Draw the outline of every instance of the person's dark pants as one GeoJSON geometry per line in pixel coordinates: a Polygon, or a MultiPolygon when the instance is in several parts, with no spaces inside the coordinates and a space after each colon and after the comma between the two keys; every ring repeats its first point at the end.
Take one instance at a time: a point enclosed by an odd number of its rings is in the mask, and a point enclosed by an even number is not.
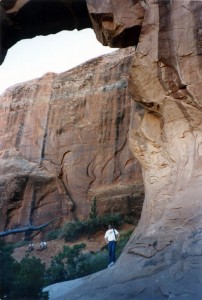
{"type": "Polygon", "coordinates": [[[115,262],[115,256],[116,246],[116,242],[114,241],[110,241],[108,244],[109,259],[109,263],[114,262],[115,262]]]}

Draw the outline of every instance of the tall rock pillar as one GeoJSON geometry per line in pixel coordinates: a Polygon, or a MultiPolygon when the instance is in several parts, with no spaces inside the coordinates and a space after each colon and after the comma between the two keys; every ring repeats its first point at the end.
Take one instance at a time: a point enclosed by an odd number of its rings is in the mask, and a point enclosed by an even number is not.
{"type": "Polygon", "coordinates": [[[202,74],[201,70],[202,60],[201,30],[202,26],[201,15],[202,3],[198,1],[152,1],[148,0],[145,5],[146,11],[140,40],[134,60],[131,72],[130,91],[136,104],[136,109],[133,115],[133,120],[130,133],[130,143],[132,151],[142,164],[144,174],[145,190],[146,194],[142,217],[137,234],[152,236],[170,235],[176,238],[176,232],[186,232],[202,226],[202,220],[200,216],[202,212],[202,203],[201,199],[202,191],[201,183],[202,177],[202,126],[201,122],[202,98],[202,74]]]}

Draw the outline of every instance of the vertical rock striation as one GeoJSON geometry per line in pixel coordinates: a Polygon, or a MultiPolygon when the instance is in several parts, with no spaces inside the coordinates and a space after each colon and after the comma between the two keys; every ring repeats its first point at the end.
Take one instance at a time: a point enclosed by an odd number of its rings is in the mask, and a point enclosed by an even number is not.
{"type": "MultiPolygon", "coordinates": [[[[131,121],[129,133],[131,150],[142,164],[145,189],[145,199],[141,219],[138,226],[118,262],[113,268],[83,279],[62,285],[61,296],[58,292],[54,295],[54,286],[50,288],[50,299],[91,299],[96,295],[96,299],[156,299],[174,298],[181,299],[201,299],[202,233],[202,223],[201,219],[202,209],[201,192],[202,166],[201,161],[202,130],[201,126],[202,90],[201,56],[202,52],[202,20],[201,16],[202,2],[195,0],[128,0],[108,1],[87,0],[87,5],[92,23],[98,39],[105,45],[126,47],[125,46],[138,44],[131,69],[129,84],[130,95],[133,99],[135,104],[131,106],[131,121]]],[[[57,157],[54,153],[54,144],[51,140],[56,141],[55,135],[51,131],[43,137],[48,142],[44,143],[43,152],[43,163],[47,169],[57,164],[57,157]],[[50,152],[52,159],[47,159],[50,152]]],[[[101,158],[101,155],[96,164],[91,169],[91,160],[89,160],[88,173],[89,186],[93,191],[94,177],[101,158]]],[[[70,149],[60,161],[61,165],[73,163],[77,163],[70,149]]],[[[71,181],[62,168],[58,167],[58,176],[66,186],[71,181]]],[[[84,141],[84,136],[78,132],[74,123],[74,140],[81,138],[84,141]]],[[[61,135],[65,125],[57,118],[59,132],[61,135]]],[[[109,136],[117,137],[117,130],[110,130],[109,136]]],[[[84,120],[88,123],[88,116],[77,123],[82,128],[84,120]]],[[[123,135],[117,149],[121,149],[124,140],[123,135]]],[[[32,172],[32,165],[28,167],[24,161],[27,172],[32,172]]],[[[48,120],[55,120],[49,112],[48,120]]],[[[103,106],[105,113],[107,122],[108,112],[103,106]]],[[[101,130],[102,134],[107,135],[107,131],[101,130]]],[[[9,19],[4,15],[8,26],[9,19]]],[[[107,162],[111,162],[110,158],[106,156],[107,162]]],[[[3,153],[2,158],[9,154],[3,153]]],[[[111,84],[106,89],[111,90],[111,84]]],[[[72,114],[72,118],[79,118],[72,114]]],[[[59,106],[56,95],[55,100],[59,106]]],[[[88,135],[92,132],[89,128],[88,135]]],[[[123,70],[119,74],[125,74],[123,70]]],[[[96,121],[100,117],[96,115],[96,121]]],[[[3,167],[9,168],[9,164],[3,167]]]]}
{"type": "Polygon", "coordinates": [[[134,158],[128,146],[128,136],[130,120],[131,98],[128,94],[128,87],[129,69],[134,52],[134,48],[129,48],[90,61],[76,68],[58,75],[49,73],[40,78],[12,87],[0,97],[1,111],[0,175],[1,209],[2,213],[1,224],[1,230],[28,224],[39,225],[59,216],[63,220],[85,219],[89,217],[89,212],[92,200],[96,196],[98,213],[120,212],[134,214],[141,209],[144,193],[140,163],[134,158]]]}
{"type": "Polygon", "coordinates": [[[201,82],[202,74],[201,70],[200,29],[202,25],[201,18],[201,1],[160,1],[156,3],[148,1],[148,9],[145,15],[142,37],[136,53],[131,71],[130,92],[137,104],[137,109],[134,113],[134,121],[130,133],[130,140],[131,148],[142,164],[144,171],[144,176],[146,195],[143,215],[140,232],[145,232],[152,236],[157,232],[176,232],[181,229],[190,230],[201,225],[199,216],[201,209],[201,189],[200,184],[202,172],[200,165],[201,155],[201,109],[202,105],[201,82]]]}
{"type": "MultiPolygon", "coordinates": [[[[96,294],[96,299],[136,299],[140,300],[173,298],[178,299],[201,299],[202,251],[202,205],[201,196],[202,166],[201,162],[202,128],[201,120],[202,112],[202,55],[201,35],[202,27],[202,20],[201,16],[202,6],[202,1],[172,0],[161,1],[147,0],[140,2],[145,10],[143,23],[139,41],[132,65],[129,86],[130,94],[136,103],[132,110],[130,133],[130,149],[142,164],[145,189],[145,197],[141,219],[122,255],[114,267],[87,278],[75,282],[75,289],[69,290],[70,285],[63,286],[63,291],[72,299],[91,299],[92,295],[104,288],[102,294],[96,294]]],[[[55,299],[63,299],[54,296],[54,286],[50,294],[55,299]]]]}

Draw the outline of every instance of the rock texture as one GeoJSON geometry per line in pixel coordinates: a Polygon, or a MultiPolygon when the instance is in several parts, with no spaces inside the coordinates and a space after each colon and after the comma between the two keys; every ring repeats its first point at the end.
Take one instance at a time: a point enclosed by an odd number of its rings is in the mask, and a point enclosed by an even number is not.
{"type": "Polygon", "coordinates": [[[142,6],[140,1],[122,0],[101,1],[99,0],[87,0],[87,4],[91,19],[94,31],[95,31],[97,38],[103,45],[107,45],[111,47],[120,47],[120,48],[133,45],[137,45],[144,16],[144,7],[142,6]]]}
{"type": "Polygon", "coordinates": [[[201,18],[202,2],[193,0],[139,0],[130,1],[131,7],[126,0],[116,1],[117,8],[114,1],[104,1],[101,7],[99,1],[86,0],[93,26],[99,40],[110,45],[110,41],[121,42],[123,35],[117,35],[117,28],[123,29],[130,19],[133,28],[141,31],[131,70],[129,88],[131,96],[137,105],[132,110],[130,133],[130,147],[132,151],[142,164],[145,189],[145,199],[141,219],[138,226],[119,260],[114,267],[89,277],[68,283],[50,287],[50,299],[76,299],[89,300],[93,298],[100,299],[146,299],[167,299],[171,298],[182,299],[201,299],[202,257],[202,203],[201,199],[202,191],[201,185],[202,173],[202,129],[201,121],[202,99],[202,75],[201,71],[202,59],[202,46],[201,42],[202,30],[201,18]],[[125,16],[117,16],[121,10],[125,12],[125,16]],[[130,10],[134,12],[129,15],[130,10]]]}
{"type": "Polygon", "coordinates": [[[125,214],[139,214],[141,209],[144,196],[144,191],[141,168],[139,163],[134,157],[128,146],[128,135],[130,122],[131,98],[128,94],[128,88],[129,68],[135,51],[132,47],[106,56],[97,58],[60,75],[49,73],[38,79],[12,87],[0,97],[0,114],[1,139],[0,148],[0,180],[1,230],[24,226],[28,224],[39,225],[61,216],[61,221],[88,218],[92,201],[96,196],[97,202],[97,209],[100,215],[112,212],[121,212],[125,214]]]}
{"type": "Polygon", "coordinates": [[[117,1],[96,1],[76,0],[8,0],[0,0],[0,65],[4,60],[8,49],[21,39],[31,38],[37,35],[46,35],[58,32],[64,30],[80,30],[86,28],[90,28],[94,27],[97,37],[103,44],[112,47],[126,47],[136,45],[138,41],[141,26],[143,18],[143,10],[138,1],[125,0],[123,10],[118,9],[122,5],[122,0],[117,1]],[[135,21],[133,16],[134,12],[136,16],[135,21]],[[127,14],[128,20],[124,19],[127,14]]]}
{"type": "Polygon", "coordinates": [[[57,285],[50,288],[50,299],[63,299],[67,296],[71,299],[92,299],[96,294],[96,299],[168,299],[201,299],[202,257],[202,190],[201,185],[202,175],[201,152],[202,138],[201,115],[202,109],[202,49],[201,40],[202,20],[201,22],[202,1],[159,1],[147,0],[141,2],[145,10],[144,19],[139,42],[132,66],[129,86],[131,95],[136,103],[136,107],[132,114],[132,121],[130,131],[130,148],[142,164],[145,189],[145,197],[141,219],[138,226],[119,260],[114,267],[78,281],[67,283],[60,295],[55,293],[57,285]]]}

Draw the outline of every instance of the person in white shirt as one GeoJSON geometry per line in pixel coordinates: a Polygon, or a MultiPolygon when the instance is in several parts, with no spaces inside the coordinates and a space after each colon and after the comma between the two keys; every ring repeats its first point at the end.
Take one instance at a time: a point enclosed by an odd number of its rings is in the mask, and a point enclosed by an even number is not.
{"type": "Polygon", "coordinates": [[[34,250],[34,245],[32,241],[31,241],[28,247],[27,252],[30,252],[34,250]]]}
{"type": "Polygon", "coordinates": [[[119,232],[110,225],[109,225],[104,237],[106,242],[108,243],[109,262],[108,268],[114,265],[115,261],[116,242],[119,238],[120,235],[119,232]]]}
{"type": "Polygon", "coordinates": [[[47,243],[46,242],[42,240],[41,242],[38,250],[42,251],[43,250],[47,248],[47,243]]]}

